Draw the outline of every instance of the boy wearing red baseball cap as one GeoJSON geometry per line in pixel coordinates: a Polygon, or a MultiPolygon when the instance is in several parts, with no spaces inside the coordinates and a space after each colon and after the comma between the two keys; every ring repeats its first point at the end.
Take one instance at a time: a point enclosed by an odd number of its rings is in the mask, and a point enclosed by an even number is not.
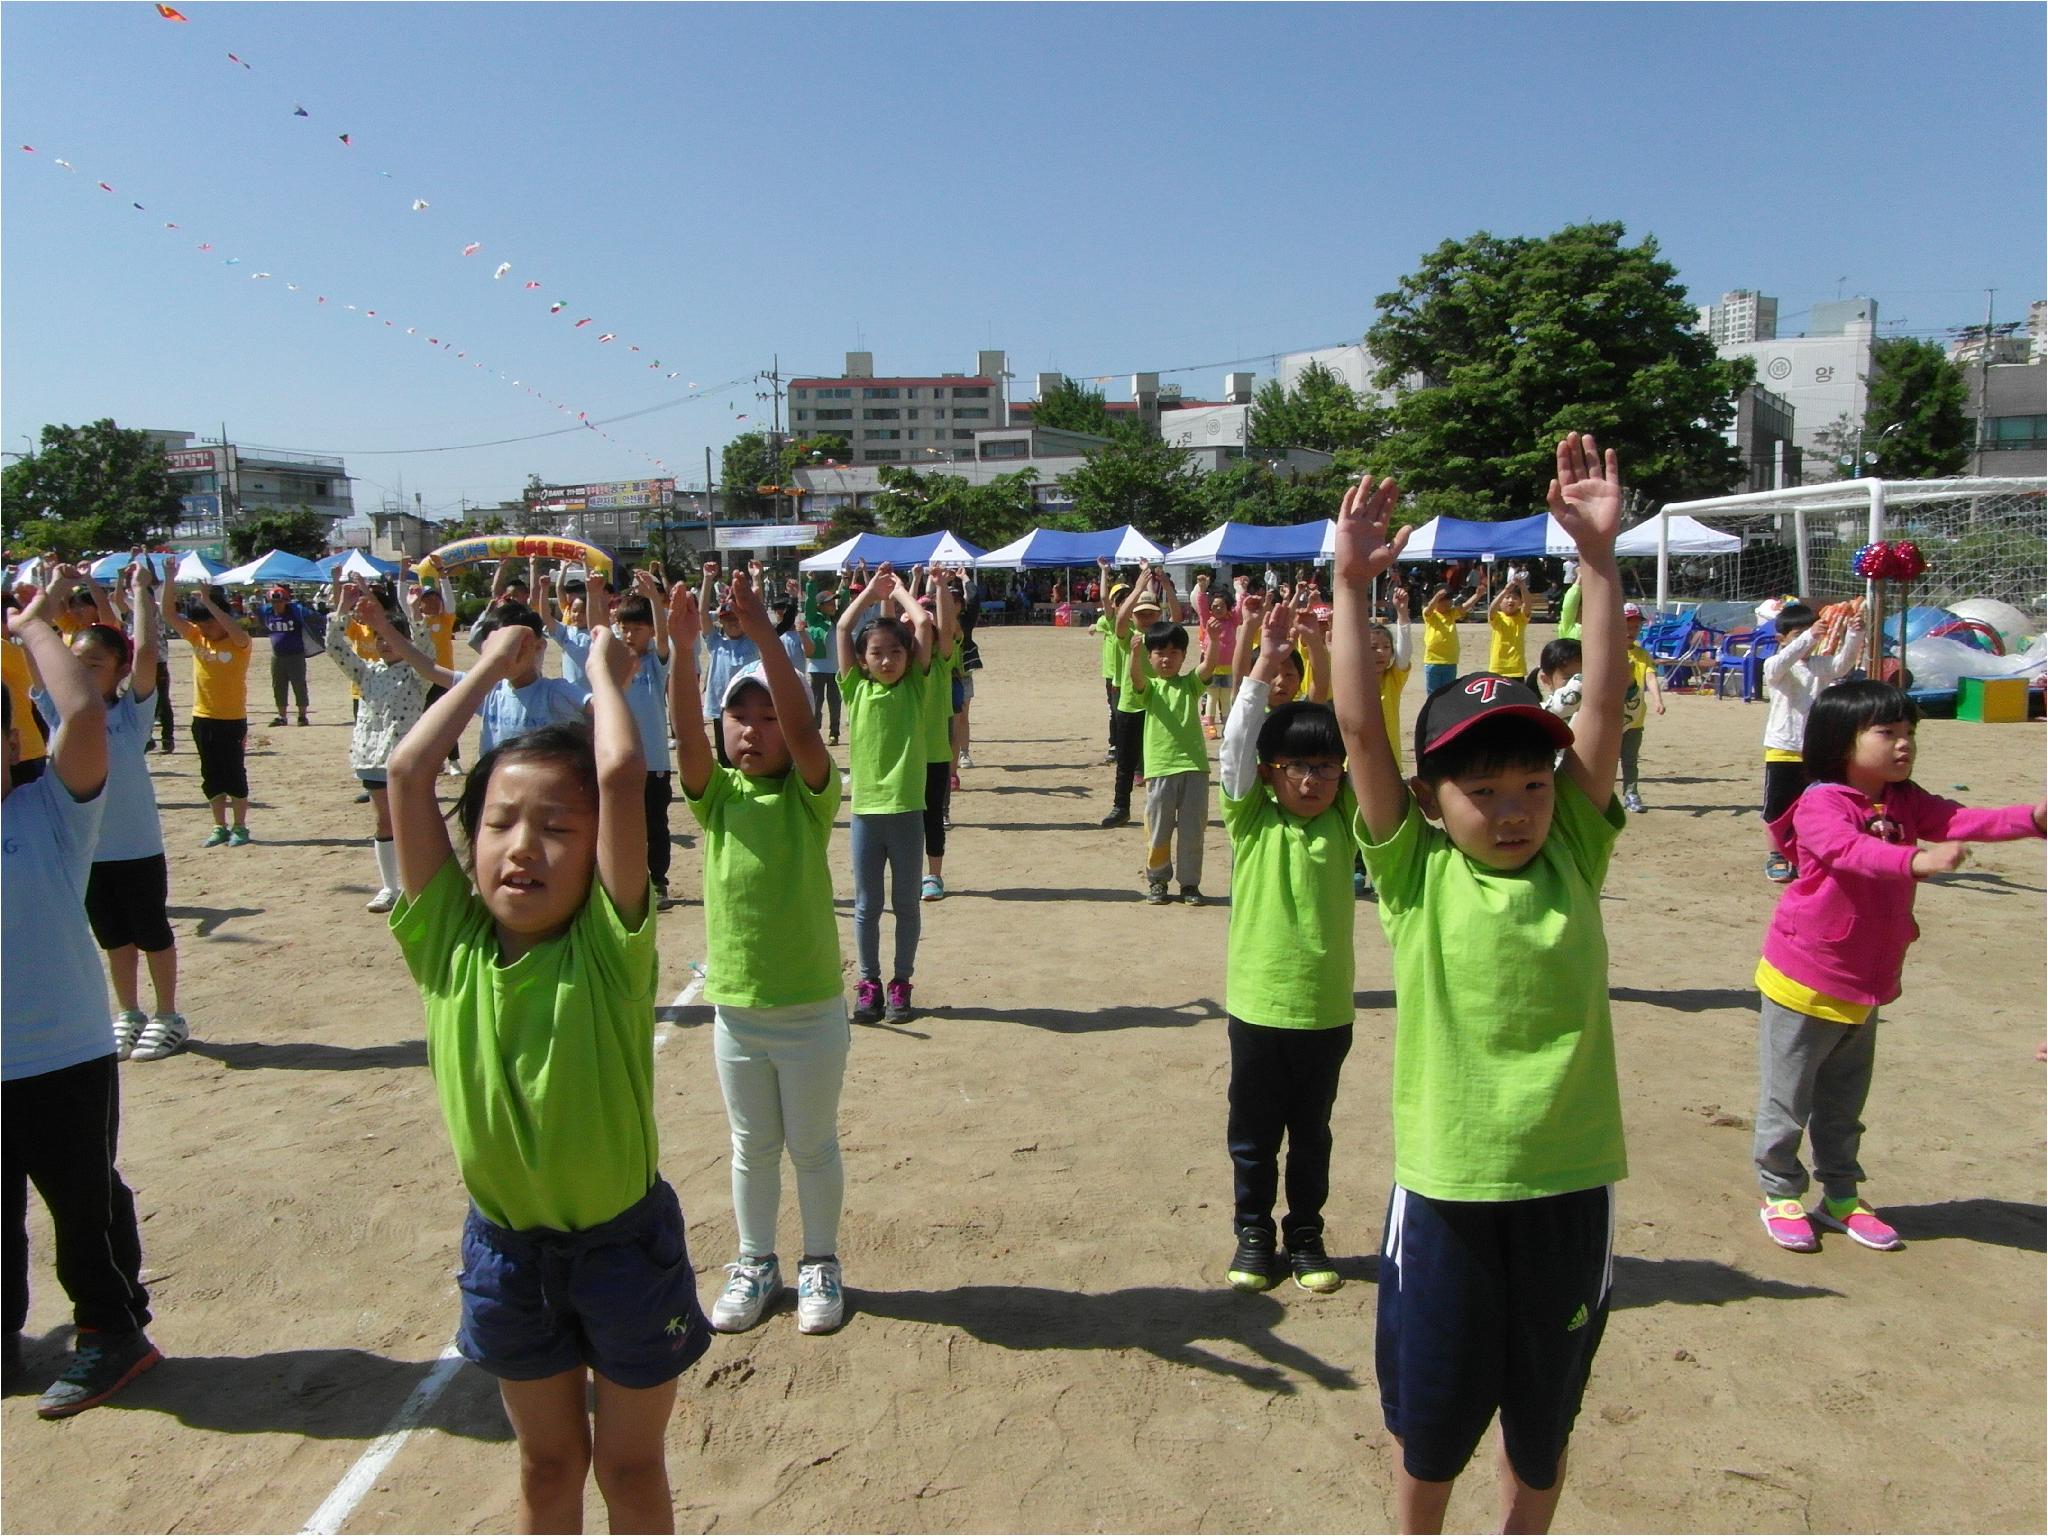
{"type": "Polygon", "coordinates": [[[1379,1274],[1376,1354],[1384,1419],[1399,1448],[1397,1515],[1402,1531],[1440,1530],[1452,1488],[1497,1413],[1501,1423],[1502,1529],[1547,1531],[1562,1487],[1566,1447],[1610,1305],[1613,1185],[1626,1171],[1599,899],[1614,841],[1627,819],[1613,797],[1627,675],[1620,586],[1613,552],[1622,502],[1617,460],[1574,432],[1559,445],[1548,504],[1578,546],[1583,590],[1583,703],[1574,732],[1518,680],[1483,672],[1459,677],[1431,692],[1418,719],[1416,775],[1404,780],[1380,710],[1369,604],[1372,582],[1392,565],[1408,531],[1387,535],[1397,488],[1368,480],[1347,493],[1338,525],[1332,659],[1336,707],[1358,805],[1357,834],[1394,956],[1397,1009],[1393,1093],[1395,1173],[1379,1274]]]}

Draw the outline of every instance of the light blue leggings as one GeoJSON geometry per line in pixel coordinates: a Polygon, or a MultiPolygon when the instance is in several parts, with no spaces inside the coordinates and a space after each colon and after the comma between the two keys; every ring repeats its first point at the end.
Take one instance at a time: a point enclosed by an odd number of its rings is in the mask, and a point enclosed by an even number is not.
{"type": "Polygon", "coordinates": [[[758,1258],[775,1253],[784,1146],[795,1169],[805,1256],[836,1256],[844,1183],[837,1114],[851,1036],[843,995],[824,1002],[773,1008],[716,1007],[713,1041],[716,1067],[732,1131],[731,1184],[741,1255],[758,1258]]]}
{"type": "Polygon", "coordinates": [[[885,868],[888,880],[888,904],[895,920],[894,967],[889,980],[910,980],[921,932],[920,894],[925,843],[921,810],[877,815],[853,814],[850,819],[855,891],[854,916],[859,974],[863,980],[880,981],[880,927],[885,868]]]}

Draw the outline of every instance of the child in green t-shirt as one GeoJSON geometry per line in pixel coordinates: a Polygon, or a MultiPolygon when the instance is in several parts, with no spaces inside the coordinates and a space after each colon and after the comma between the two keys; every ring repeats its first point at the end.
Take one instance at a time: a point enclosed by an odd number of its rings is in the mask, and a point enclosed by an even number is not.
{"type": "Polygon", "coordinates": [[[740,1250],[710,1317],[720,1332],[742,1332],[758,1322],[783,1289],[775,1239],[784,1146],[795,1171],[805,1247],[798,1265],[797,1324],[800,1333],[828,1332],[842,1324],[844,1305],[837,1242],[844,1183],[837,1115],[850,1042],[827,848],[841,795],[837,771],[818,729],[804,683],[747,574],[734,573],[728,602],[763,659],[735,673],[722,692],[715,750],[688,704],[700,697],[689,641],[698,622],[691,594],[678,592],[669,616],[678,663],[668,679],[685,806],[704,830],[704,897],[708,958],[704,996],[714,1005],[713,1053],[732,1132],[731,1179],[740,1250]]]}
{"type": "Polygon", "coordinates": [[[1266,707],[1293,647],[1294,608],[1278,602],[1263,615],[1259,659],[1242,684],[1227,716],[1220,754],[1224,823],[1233,851],[1226,1004],[1231,1061],[1226,1135],[1234,1172],[1236,1250],[1227,1275],[1233,1289],[1267,1290],[1291,1270],[1298,1285],[1313,1292],[1334,1291],[1341,1283],[1324,1247],[1322,1211],[1329,1187],[1331,1111],[1353,1032],[1353,794],[1343,780],[1343,742],[1327,705],[1301,701],[1266,707]],[[1283,1134],[1287,1142],[1287,1213],[1277,1232],[1273,1217],[1283,1134]]]}
{"type": "Polygon", "coordinates": [[[1203,903],[1200,887],[1208,806],[1208,760],[1198,706],[1213,666],[1207,663],[1185,672],[1190,639],[1183,625],[1163,619],[1143,630],[1132,628],[1129,671],[1122,707],[1144,712],[1144,762],[1148,848],[1146,901],[1158,905],[1169,902],[1168,888],[1178,868],[1183,903],[1194,907],[1203,903]]]}
{"type": "Polygon", "coordinates": [[[508,623],[485,640],[481,662],[430,707],[390,756],[386,769],[402,897],[389,922],[425,1004],[428,1062],[471,1206],[462,1241],[460,1352],[497,1377],[520,1450],[519,1528],[581,1529],[584,1480],[594,1464],[613,1529],[665,1529],[673,1516],[662,1443],[680,1375],[709,1345],[679,1204],[660,1174],[651,1085],[657,957],[645,831],[645,762],[625,689],[636,659],[607,626],[594,630],[589,660],[593,724],[549,724],[499,740],[471,769],[456,808],[468,858],[456,858],[435,792],[439,766],[494,686],[536,664],[544,642],[536,630],[508,623]],[[590,1372],[597,1375],[594,1418],[585,1406],[590,1372]]]}
{"type": "Polygon", "coordinates": [[[924,691],[921,730],[924,770],[923,830],[926,867],[920,890],[921,901],[941,901],[946,893],[943,877],[952,790],[958,776],[954,765],[952,735],[954,681],[960,674],[960,633],[957,593],[945,567],[939,565],[927,573],[922,566],[913,571],[912,593],[932,616],[933,636],[930,673],[924,691]]]}
{"type": "Polygon", "coordinates": [[[836,636],[847,715],[852,798],[850,836],[855,883],[855,928],[859,971],[853,1017],[855,1022],[904,1021],[912,1016],[911,979],[921,928],[920,865],[924,852],[925,763],[923,705],[931,674],[934,621],[910,596],[885,562],[840,616],[836,636]],[[895,921],[894,970],[885,991],[880,973],[880,923],[886,881],[887,900],[895,921]],[[882,613],[862,631],[859,624],[868,607],[893,605],[897,614],[882,613]]]}
{"type": "Polygon", "coordinates": [[[1626,1174],[1599,896],[1623,813],[1613,796],[1626,676],[1621,597],[1613,550],[1622,500],[1617,459],[1575,432],[1560,442],[1548,504],[1578,546],[1583,587],[1583,702],[1576,735],[1521,682],[1484,673],[1458,678],[1430,695],[1417,722],[1417,774],[1404,780],[1382,716],[1368,602],[1373,581],[1392,565],[1408,533],[1387,534],[1397,487],[1368,480],[1346,494],[1338,524],[1333,659],[1337,711],[1358,803],[1357,832],[1394,955],[1397,1008],[1393,1092],[1395,1172],[1378,1283],[1377,1365],[1386,1423],[1398,1446],[1397,1517],[1404,1531],[1440,1530],[1452,1486],[1496,1412],[1501,1420],[1503,1529],[1546,1531],[1560,1494],[1568,1438],[1610,1308],[1614,1182],[1626,1174]]]}

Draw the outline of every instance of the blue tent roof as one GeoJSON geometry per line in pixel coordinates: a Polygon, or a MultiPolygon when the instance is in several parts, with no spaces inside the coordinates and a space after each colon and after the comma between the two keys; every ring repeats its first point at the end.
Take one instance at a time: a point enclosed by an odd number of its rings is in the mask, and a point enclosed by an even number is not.
{"type": "Polygon", "coordinates": [[[256,560],[220,573],[219,579],[223,585],[259,584],[269,582],[306,583],[325,585],[330,579],[330,572],[320,565],[278,549],[274,549],[256,560]]]}
{"type": "Polygon", "coordinates": [[[1526,517],[1502,521],[1472,520],[1440,516],[1416,529],[1400,557],[1405,561],[1477,559],[1487,555],[1526,557],[1574,554],[1575,545],[1546,511],[1526,517]]]}
{"type": "Polygon", "coordinates": [[[966,563],[986,552],[949,533],[943,531],[920,536],[893,537],[864,533],[800,562],[799,568],[806,571],[843,570],[863,561],[871,568],[888,562],[901,570],[938,559],[966,563]]]}
{"type": "Polygon", "coordinates": [[[1324,553],[1335,526],[1329,519],[1319,519],[1301,524],[1273,527],[1226,522],[1193,542],[1169,552],[1165,559],[1168,564],[1238,563],[1271,560],[1320,561],[1329,557],[1324,553]]]}

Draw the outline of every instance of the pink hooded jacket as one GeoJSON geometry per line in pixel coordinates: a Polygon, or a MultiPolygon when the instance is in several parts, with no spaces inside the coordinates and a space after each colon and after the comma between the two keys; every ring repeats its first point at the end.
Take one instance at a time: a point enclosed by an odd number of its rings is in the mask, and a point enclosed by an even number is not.
{"type": "Polygon", "coordinates": [[[1873,827],[1878,807],[1847,783],[1813,783],[1769,829],[1779,850],[1798,866],[1798,877],[1783,889],[1765,937],[1762,957],[1786,977],[1835,998],[1870,1005],[1889,1003],[1900,994],[1904,954],[1919,932],[1912,913],[1917,881],[1910,868],[1920,842],[2005,841],[2041,836],[2030,805],[1975,809],[1929,793],[1909,780],[1890,789],[1881,801],[1884,819],[1896,825],[1896,833],[1873,827]]]}

